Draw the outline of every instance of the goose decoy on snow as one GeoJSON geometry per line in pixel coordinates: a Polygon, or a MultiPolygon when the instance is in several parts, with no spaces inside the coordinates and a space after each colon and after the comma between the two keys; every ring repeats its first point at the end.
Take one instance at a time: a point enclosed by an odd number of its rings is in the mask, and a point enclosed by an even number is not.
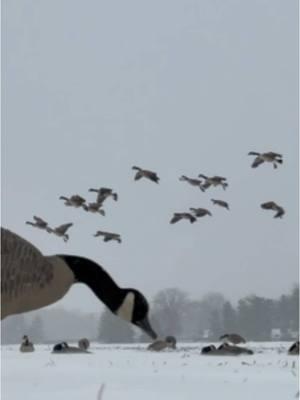
{"type": "Polygon", "coordinates": [[[212,216],[212,214],[209,210],[202,208],[190,208],[190,209],[197,218],[202,217],[207,215],[212,216]]]}
{"type": "Polygon", "coordinates": [[[32,352],[34,351],[34,347],[33,343],[29,341],[29,339],[27,335],[24,335],[22,339],[22,342],[20,346],[20,352],[32,352]]]}
{"type": "Polygon", "coordinates": [[[261,204],[261,208],[264,209],[269,210],[276,211],[274,218],[282,218],[285,213],[285,211],[282,207],[278,205],[273,201],[269,201],[261,204]]]}
{"type": "Polygon", "coordinates": [[[28,224],[32,226],[43,230],[47,230],[48,226],[48,223],[41,218],[37,216],[33,216],[33,218],[35,221],[36,222],[26,221],[26,224],[28,224]]]}
{"type": "Polygon", "coordinates": [[[221,336],[220,336],[219,340],[224,340],[222,341],[230,342],[234,344],[246,343],[246,341],[241,335],[234,333],[230,333],[232,334],[225,334],[221,336]]]}
{"type": "Polygon", "coordinates": [[[206,355],[212,355],[221,356],[219,355],[226,356],[237,356],[241,354],[246,354],[250,355],[254,354],[252,350],[246,348],[228,344],[229,343],[223,343],[217,348],[213,345],[203,347],[201,351],[201,354],[206,355]]]}
{"type": "Polygon", "coordinates": [[[201,185],[201,190],[204,191],[210,187],[211,186],[215,187],[220,186],[225,190],[228,185],[227,181],[226,183],[227,178],[219,176],[216,176],[208,177],[202,174],[199,174],[198,177],[200,177],[204,179],[206,181],[202,184],[201,185]]]}
{"type": "Polygon", "coordinates": [[[288,354],[291,355],[299,355],[299,340],[295,342],[290,347],[288,350],[288,354]]]}
{"type": "Polygon", "coordinates": [[[211,199],[212,203],[215,205],[219,205],[219,206],[227,209],[228,211],[229,209],[229,205],[226,201],[214,199],[211,199]]]}
{"type": "Polygon", "coordinates": [[[248,155],[255,155],[256,157],[253,162],[251,166],[253,168],[255,168],[265,162],[269,162],[273,164],[273,167],[275,170],[278,166],[278,164],[283,164],[282,155],[277,153],[272,152],[260,153],[251,151],[251,152],[248,153],[248,155]]]}
{"type": "Polygon", "coordinates": [[[45,256],[33,245],[23,238],[5,228],[1,228],[1,265],[2,269],[1,290],[1,319],[16,314],[27,312],[47,306],[54,303],[64,297],[74,283],[85,283],[100,300],[109,308],[111,312],[123,319],[137,326],[154,339],[158,338],[148,320],[149,305],[142,293],[132,288],[122,288],[117,285],[106,271],[98,264],[90,259],[73,255],[61,255],[45,256]]]}
{"type": "Polygon", "coordinates": [[[137,180],[141,179],[143,177],[148,179],[156,183],[159,183],[160,178],[158,176],[155,172],[149,170],[143,169],[139,167],[135,166],[133,166],[132,169],[137,171],[135,175],[134,179],[137,180]]]}
{"type": "Polygon", "coordinates": [[[103,241],[106,242],[113,240],[117,241],[117,242],[121,243],[121,238],[120,234],[108,232],[101,231],[97,231],[94,235],[94,237],[104,236],[103,237],[103,241]]]}
{"type": "Polygon", "coordinates": [[[73,195],[69,198],[64,196],[60,196],[59,199],[61,199],[65,201],[64,204],[67,206],[71,206],[76,208],[83,207],[84,203],[85,205],[86,200],[82,197],[78,195],[73,195]]]}
{"type": "Polygon", "coordinates": [[[147,348],[147,350],[156,351],[160,351],[166,349],[176,349],[176,338],[173,336],[168,336],[163,340],[157,340],[150,344],[147,348]]]}
{"type": "Polygon", "coordinates": [[[110,188],[101,188],[97,189],[91,188],[88,190],[91,192],[95,192],[98,194],[97,197],[97,203],[101,203],[102,204],[108,197],[112,197],[116,202],[118,199],[118,194],[115,192],[110,188]]]}
{"type": "Polygon", "coordinates": [[[183,175],[178,179],[181,181],[185,181],[191,185],[197,187],[201,188],[202,181],[198,179],[192,178],[190,178],[184,175],[183,175]]]}
{"type": "Polygon", "coordinates": [[[179,221],[185,219],[190,221],[190,223],[194,223],[196,220],[196,218],[190,213],[184,212],[180,212],[182,213],[174,213],[172,219],[170,221],[171,224],[177,223],[179,221]]]}
{"type": "Polygon", "coordinates": [[[69,346],[67,342],[60,342],[62,343],[57,343],[53,348],[52,353],[57,354],[91,354],[91,352],[86,349],[79,346],[78,347],[74,346],[69,346]]]}
{"type": "Polygon", "coordinates": [[[73,226],[73,223],[65,223],[67,224],[63,224],[53,229],[51,228],[47,228],[47,232],[50,233],[52,233],[59,237],[62,237],[65,242],[67,242],[69,239],[69,235],[66,233],[68,229],[72,226],[73,226]]]}
{"type": "Polygon", "coordinates": [[[105,212],[102,208],[101,210],[102,204],[103,203],[93,202],[92,203],[88,203],[88,204],[83,206],[84,210],[88,212],[94,213],[98,213],[102,215],[103,216],[105,216],[105,212]]]}

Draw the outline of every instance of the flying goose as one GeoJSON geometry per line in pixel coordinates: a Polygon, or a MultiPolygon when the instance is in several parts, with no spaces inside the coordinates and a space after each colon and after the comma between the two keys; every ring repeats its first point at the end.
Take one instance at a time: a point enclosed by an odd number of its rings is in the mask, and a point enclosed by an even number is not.
{"type": "Polygon", "coordinates": [[[251,151],[251,152],[248,153],[248,155],[255,155],[256,157],[253,162],[251,166],[253,168],[255,168],[265,162],[269,162],[273,164],[273,167],[275,170],[278,166],[278,164],[283,164],[282,155],[277,153],[272,152],[260,153],[251,151]]]}
{"type": "Polygon", "coordinates": [[[202,217],[207,215],[212,216],[212,214],[209,210],[202,208],[190,208],[190,209],[197,218],[202,217]]]}
{"type": "Polygon", "coordinates": [[[211,199],[212,203],[215,205],[219,205],[219,206],[227,209],[228,211],[229,209],[229,204],[225,201],[221,200],[211,199]]]}
{"type": "Polygon", "coordinates": [[[273,201],[269,201],[261,204],[261,208],[268,210],[276,211],[274,218],[282,218],[285,213],[285,211],[282,207],[278,205],[273,201]]]}
{"type": "Polygon", "coordinates": [[[94,235],[94,237],[104,236],[103,241],[106,242],[113,240],[117,241],[117,242],[121,243],[121,238],[120,234],[108,232],[101,231],[97,231],[94,235]]]}
{"type": "Polygon", "coordinates": [[[32,226],[43,230],[47,230],[48,226],[48,223],[41,218],[37,216],[33,216],[33,217],[35,221],[36,222],[26,221],[26,224],[28,224],[32,226]]]}
{"type": "Polygon", "coordinates": [[[190,178],[184,175],[183,175],[178,179],[181,181],[185,181],[191,185],[197,187],[201,188],[202,181],[198,179],[190,178]]]}
{"type": "Polygon", "coordinates": [[[143,177],[148,179],[156,183],[159,183],[160,178],[158,176],[155,172],[149,170],[143,169],[139,167],[135,166],[132,167],[133,170],[137,170],[137,172],[135,175],[134,179],[137,180],[141,179],[143,177]]]}
{"type": "Polygon", "coordinates": [[[225,190],[228,185],[227,181],[226,183],[227,178],[219,176],[206,177],[208,176],[201,174],[200,174],[197,176],[200,177],[204,179],[205,181],[201,186],[201,190],[204,191],[211,186],[215,187],[220,186],[225,190]]]}
{"type": "Polygon", "coordinates": [[[220,336],[219,340],[223,340],[227,342],[230,342],[234,344],[246,343],[246,341],[241,335],[234,333],[230,333],[232,334],[225,334],[221,336],[220,336]]]}
{"type": "Polygon", "coordinates": [[[20,352],[32,352],[34,351],[34,347],[32,342],[30,342],[28,336],[26,335],[24,335],[22,339],[22,342],[20,346],[20,352]]]}
{"type": "Polygon", "coordinates": [[[88,204],[83,206],[84,210],[88,212],[94,213],[98,213],[104,216],[105,216],[105,212],[102,208],[101,210],[102,204],[103,203],[93,202],[92,203],[88,203],[88,204]]]}
{"type": "Polygon", "coordinates": [[[186,219],[190,221],[190,223],[194,223],[196,220],[196,218],[190,213],[184,212],[180,212],[182,213],[174,213],[172,219],[170,221],[171,224],[177,223],[179,221],[183,219],[186,219]]]}
{"type": "Polygon", "coordinates": [[[65,223],[67,224],[63,224],[53,229],[51,228],[47,228],[47,232],[50,233],[52,233],[59,237],[62,237],[65,242],[67,242],[69,239],[69,235],[66,233],[68,229],[72,226],[73,226],[73,223],[65,223]]]}
{"type": "Polygon", "coordinates": [[[1,227],[1,264],[2,268],[1,291],[1,320],[11,315],[27,312],[47,306],[56,302],[65,296],[73,284],[80,283],[86,284],[103,303],[109,308],[111,312],[123,319],[137,326],[154,339],[158,338],[148,320],[149,305],[143,294],[135,289],[119,287],[102,267],[94,261],[83,257],[72,255],[61,255],[45,256],[33,245],[23,238],[7,229],[1,227]]]}
{"type": "Polygon", "coordinates": [[[167,336],[164,340],[159,340],[159,339],[150,344],[147,348],[147,350],[154,351],[160,351],[166,349],[176,349],[176,341],[175,337],[171,336],[167,336]]]}
{"type": "Polygon", "coordinates": [[[69,198],[64,196],[60,196],[59,199],[66,201],[63,203],[67,206],[71,206],[76,208],[83,207],[84,203],[85,205],[86,200],[82,197],[78,195],[73,195],[69,198]]]}
{"type": "Polygon", "coordinates": [[[90,188],[89,191],[98,193],[97,199],[97,203],[101,203],[102,204],[108,197],[112,197],[116,202],[118,199],[118,194],[111,189],[109,188],[100,188],[98,189],[90,188]]]}

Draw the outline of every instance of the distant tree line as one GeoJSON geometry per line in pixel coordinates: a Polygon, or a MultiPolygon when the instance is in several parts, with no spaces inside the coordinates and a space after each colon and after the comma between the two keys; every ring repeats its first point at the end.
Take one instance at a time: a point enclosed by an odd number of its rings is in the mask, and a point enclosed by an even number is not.
{"type": "MultiPolygon", "coordinates": [[[[299,287],[295,286],[288,294],[282,295],[277,299],[273,299],[252,295],[241,298],[235,306],[220,293],[208,293],[199,300],[193,300],[183,291],[177,288],[169,288],[158,292],[151,302],[151,310],[150,319],[153,326],[160,336],[174,335],[179,340],[184,341],[217,340],[221,334],[236,332],[246,337],[247,340],[271,340],[271,334],[274,329],[280,330],[282,340],[291,340],[299,330],[299,287]]],[[[28,314],[19,315],[7,318],[1,324],[1,344],[8,344],[20,343],[22,336],[26,333],[35,344],[41,343],[54,342],[58,340],[77,340],[82,337],[87,337],[91,340],[97,340],[102,343],[120,343],[149,342],[149,338],[137,328],[113,315],[108,309],[104,309],[100,317],[95,313],[91,314],[55,309],[57,310],[36,311],[28,320],[28,314]]]]}

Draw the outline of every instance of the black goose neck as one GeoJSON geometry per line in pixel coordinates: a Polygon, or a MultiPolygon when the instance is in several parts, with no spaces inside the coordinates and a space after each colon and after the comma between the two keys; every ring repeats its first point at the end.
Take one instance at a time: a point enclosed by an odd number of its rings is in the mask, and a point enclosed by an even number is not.
{"type": "Polygon", "coordinates": [[[75,282],[86,284],[103,303],[113,312],[117,310],[123,300],[123,289],[120,288],[106,271],[100,265],[93,261],[84,257],[69,255],[59,255],[67,264],[74,274],[75,282]]]}

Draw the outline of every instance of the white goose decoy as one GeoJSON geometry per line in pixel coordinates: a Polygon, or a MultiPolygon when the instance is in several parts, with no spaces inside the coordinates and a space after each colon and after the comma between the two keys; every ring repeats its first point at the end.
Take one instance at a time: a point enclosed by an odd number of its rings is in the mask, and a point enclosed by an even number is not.
{"type": "Polygon", "coordinates": [[[26,221],[26,224],[28,224],[32,226],[43,230],[47,230],[48,226],[48,223],[41,218],[37,216],[33,216],[33,218],[35,221],[36,222],[26,221]]]}
{"type": "Polygon", "coordinates": [[[278,164],[283,164],[282,155],[277,153],[272,152],[260,153],[252,151],[248,153],[248,155],[255,155],[256,157],[253,162],[251,166],[252,168],[256,168],[260,165],[265,162],[273,163],[273,167],[275,170],[278,166],[278,164]]]}
{"type": "Polygon", "coordinates": [[[1,289],[1,319],[16,314],[27,312],[47,306],[54,303],[64,297],[74,283],[85,283],[100,300],[109,308],[111,312],[123,319],[139,327],[153,339],[158,338],[148,321],[149,304],[141,292],[131,288],[120,288],[100,265],[89,259],[73,255],[63,255],[45,256],[32,244],[18,235],[4,228],[1,228],[1,266],[2,270],[1,289]]]}
{"type": "Polygon", "coordinates": [[[52,233],[59,237],[62,237],[65,242],[67,242],[69,239],[69,235],[66,233],[68,229],[72,226],[73,226],[73,223],[65,223],[67,224],[63,224],[53,229],[54,228],[47,228],[47,232],[50,233],[52,233]]]}
{"type": "Polygon", "coordinates": [[[59,199],[66,201],[63,203],[67,206],[75,207],[76,208],[83,207],[84,203],[85,205],[86,200],[82,197],[78,195],[73,195],[69,198],[64,196],[60,196],[59,199]]]}

